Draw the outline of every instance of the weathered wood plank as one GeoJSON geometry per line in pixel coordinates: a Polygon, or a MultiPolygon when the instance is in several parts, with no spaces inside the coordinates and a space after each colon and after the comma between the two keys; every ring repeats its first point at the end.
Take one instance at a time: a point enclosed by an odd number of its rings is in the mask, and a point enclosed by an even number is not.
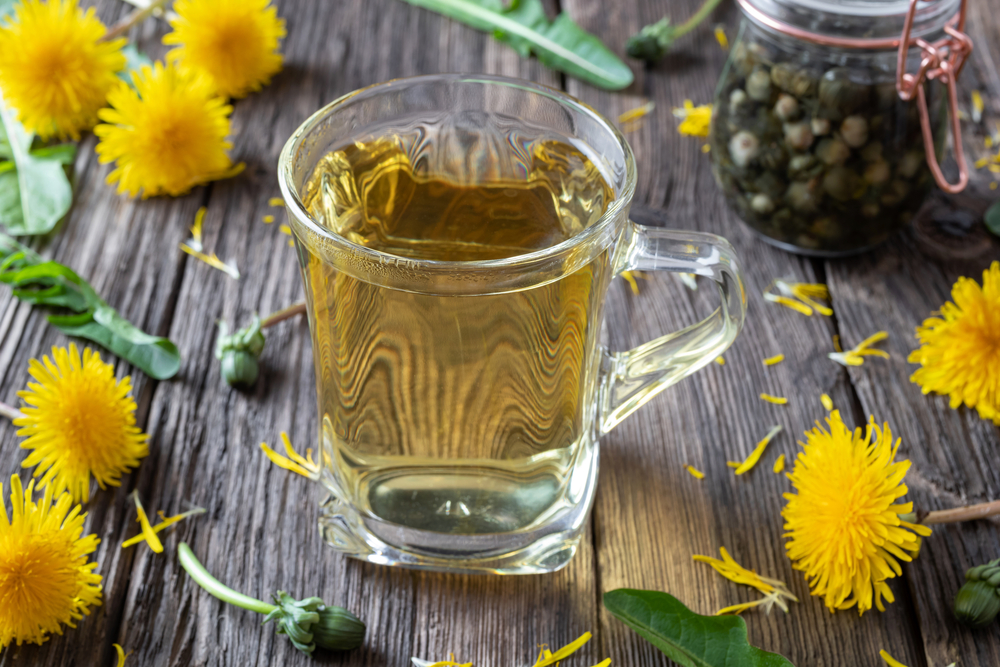
{"type": "MultiPolygon", "coordinates": [[[[181,372],[182,381],[160,385],[153,399],[149,427],[156,451],[139,482],[150,507],[178,507],[184,498],[210,508],[209,516],[184,527],[167,542],[172,548],[182,536],[222,580],[261,598],[282,587],[302,596],[317,594],[357,612],[370,626],[365,648],[330,660],[345,664],[406,664],[411,656],[444,657],[450,652],[483,665],[502,657],[525,662],[537,642],[566,643],[596,624],[593,556],[588,542],[571,566],[555,577],[489,578],[423,574],[353,562],[322,545],[316,527],[318,491],[313,486],[271,466],[255,447],[260,440],[276,441],[278,431],[286,428],[299,448],[316,440],[316,413],[311,354],[305,323],[280,325],[263,356],[264,374],[253,393],[241,394],[224,387],[211,354],[217,317],[245,323],[253,311],[271,312],[302,296],[294,255],[275,225],[260,224],[269,198],[278,195],[274,174],[279,149],[298,124],[322,104],[359,87],[394,77],[437,71],[498,71],[558,84],[558,78],[479,33],[401,3],[385,1],[344,6],[302,2],[281,4],[289,32],[285,48],[288,67],[265,92],[238,103],[234,117],[234,153],[249,164],[245,177],[213,186],[205,222],[206,245],[224,257],[235,257],[245,276],[238,284],[202,265],[188,265],[180,290],[171,336],[190,353],[181,372]],[[557,615],[510,614],[510,610],[544,609],[549,604],[561,610],[557,615]]],[[[138,663],[148,665],[310,664],[308,660],[249,613],[225,607],[188,582],[174,559],[142,551],[137,555],[118,640],[128,643],[138,663]]],[[[583,654],[596,658],[596,647],[583,654]]]]}
{"type": "MultiPolygon", "coordinates": [[[[869,255],[849,262],[828,263],[827,271],[844,340],[851,345],[875,330],[888,330],[891,361],[875,360],[850,372],[864,416],[888,421],[902,439],[901,453],[914,463],[908,477],[912,498],[920,509],[935,510],[1000,498],[1000,430],[968,409],[951,410],[945,397],[924,395],[908,378],[918,366],[905,362],[910,352],[918,347],[914,328],[951,297],[951,285],[962,275],[981,281],[983,269],[1000,257],[1000,243],[986,232],[978,218],[989,203],[999,196],[989,185],[1000,177],[985,169],[973,171],[970,186],[964,194],[922,211],[914,228],[869,255]],[[944,224],[951,207],[972,214],[957,218],[957,226],[944,224]]],[[[905,570],[916,608],[928,665],[1000,665],[1000,625],[973,632],[957,624],[952,613],[952,601],[967,568],[1000,555],[1000,527],[997,522],[982,521],[935,527],[934,535],[924,540],[921,556],[905,570]]],[[[1000,115],[1000,52],[1000,22],[988,2],[969,2],[969,31],[976,48],[960,79],[960,101],[969,118],[963,123],[963,140],[970,164],[980,157],[996,154],[997,148],[984,147],[984,138],[997,132],[1000,115]],[[980,124],[971,122],[970,91],[980,89],[987,107],[980,124]]]]}
{"type": "MultiPolygon", "coordinates": [[[[639,164],[638,202],[665,208],[664,214],[652,215],[633,209],[634,219],[722,234],[735,244],[748,279],[749,313],[747,325],[721,367],[714,364],[658,397],[605,438],[595,518],[595,534],[602,591],[624,586],[667,590],[703,614],[759,595],[723,580],[706,566],[691,561],[692,554],[716,555],[724,545],[743,565],[786,581],[802,602],[792,605],[790,614],[747,613],[751,643],[782,653],[798,665],[875,664],[882,647],[908,664],[922,664],[923,658],[905,581],[892,583],[898,601],[884,614],[869,612],[859,620],[855,612],[828,613],[819,599],[811,598],[804,580],[784,555],[780,512],[791,484],[770,469],[779,452],[787,455],[790,467],[803,431],[825,415],[818,395],[830,393],[836,405],[850,413],[851,394],[846,373],[826,357],[835,328],[832,319],[804,316],[762,301],[761,292],[773,278],[786,276],[809,283],[819,278],[812,262],[777,251],[754,237],[722,202],[698,139],[678,136],[670,110],[688,97],[698,104],[710,101],[726,55],[711,36],[711,21],[725,21],[734,36],[738,12],[731,7],[680,42],[665,60],[642,71],[626,96],[611,95],[570,81],[569,90],[612,118],[640,101],[638,91],[656,102],[656,112],[638,133],[629,136],[639,164]],[[774,423],[785,427],[754,471],[737,479],[725,461],[742,460],[774,423]],[[766,405],[757,396],[762,392],[789,397],[789,406],[766,405]],[[780,352],[787,356],[784,363],[765,369],[760,360],[780,352]],[[686,462],[706,472],[705,482],[698,482],[682,469],[686,462]]],[[[714,306],[716,296],[706,283],[692,294],[670,275],[639,283],[643,293],[633,297],[623,286],[609,304],[612,348],[622,350],[706,316],[714,306]]],[[[627,36],[663,15],[661,3],[639,3],[610,8],[603,3],[575,0],[566,4],[580,23],[620,51],[627,36]]],[[[663,656],[608,614],[601,615],[603,644],[611,656],[634,665],[665,664],[663,656]]],[[[670,17],[682,22],[700,3],[670,3],[670,17]]]]}
{"type": "MultiPolygon", "coordinates": [[[[126,318],[150,333],[167,336],[185,263],[184,258],[171,250],[188,236],[187,227],[204,194],[203,188],[182,199],[138,202],[119,197],[104,181],[111,167],[98,165],[92,136],[81,144],[74,167],[74,207],[52,236],[36,246],[44,254],[66,264],[90,282],[100,294],[126,318]]],[[[98,571],[104,578],[105,603],[79,622],[77,630],[70,630],[41,646],[12,647],[0,652],[0,665],[87,665],[112,663],[111,643],[125,604],[124,593],[131,572],[134,550],[124,552],[118,547],[127,532],[133,531],[134,510],[127,496],[134,482],[135,474],[123,477],[122,488],[96,492],[84,509],[89,513],[84,530],[99,535],[102,541],[93,558],[100,563],[98,571]]],[[[68,345],[68,338],[45,322],[45,311],[17,303],[7,289],[0,290],[0,400],[18,406],[16,392],[26,387],[28,359],[50,353],[51,347],[68,345]]],[[[9,493],[9,475],[18,471],[25,480],[32,472],[19,467],[27,452],[20,450],[15,427],[0,419],[0,475],[9,493]]],[[[131,374],[139,424],[145,424],[155,383],[103,350],[101,357],[115,363],[118,377],[131,374]]],[[[97,15],[107,24],[112,24],[131,10],[125,3],[108,1],[97,4],[97,15]]],[[[144,48],[160,39],[152,21],[141,29],[144,48]]]]}

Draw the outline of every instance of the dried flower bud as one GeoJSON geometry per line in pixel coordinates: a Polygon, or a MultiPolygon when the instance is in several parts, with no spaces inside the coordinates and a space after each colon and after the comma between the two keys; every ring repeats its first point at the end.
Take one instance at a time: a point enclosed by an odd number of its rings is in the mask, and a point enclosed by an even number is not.
{"type": "Polygon", "coordinates": [[[265,338],[261,330],[261,322],[256,313],[251,325],[232,334],[228,335],[228,326],[224,321],[219,323],[219,335],[214,354],[222,363],[221,374],[229,386],[251,386],[257,379],[259,372],[258,359],[264,348],[265,338]]]}
{"type": "Polygon", "coordinates": [[[956,595],[954,603],[954,613],[959,621],[972,628],[980,628],[992,623],[1000,612],[1000,558],[970,569],[965,573],[966,581],[956,595]]]}
{"type": "Polygon", "coordinates": [[[757,155],[759,151],[760,143],[756,136],[749,132],[744,130],[739,132],[732,136],[728,146],[731,158],[734,164],[739,167],[746,167],[757,155]]]}
{"type": "Polygon", "coordinates": [[[859,148],[867,143],[869,132],[868,122],[863,116],[857,115],[851,115],[844,119],[840,129],[841,136],[846,144],[853,148],[859,148]]]}
{"type": "Polygon", "coordinates": [[[746,91],[750,98],[759,102],[765,102],[769,100],[772,88],[770,75],[766,69],[762,68],[758,68],[753,71],[746,81],[746,91]]]}
{"type": "Polygon", "coordinates": [[[785,123],[783,127],[784,136],[786,144],[793,149],[803,151],[810,147],[814,141],[814,137],[810,129],[809,123],[802,122],[796,123],[785,123]]]}
{"type": "Polygon", "coordinates": [[[831,130],[831,124],[829,120],[824,118],[813,118],[810,123],[810,129],[815,136],[823,136],[829,134],[831,130]]]}
{"type": "Polygon", "coordinates": [[[787,121],[792,120],[798,116],[800,107],[797,99],[790,95],[782,93],[779,97],[774,107],[774,114],[783,121],[787,121]]]}

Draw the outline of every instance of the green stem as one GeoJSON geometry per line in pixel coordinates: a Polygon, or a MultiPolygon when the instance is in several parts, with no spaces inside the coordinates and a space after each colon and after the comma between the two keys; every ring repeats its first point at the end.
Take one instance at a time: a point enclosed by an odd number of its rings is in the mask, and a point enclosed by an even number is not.
{"type": "Polygon", "coordinates": [[[705,0],[700,9],[685,22],[676,28],[673,32],[673,38],[678,38],[689,32],[704,20],[715,8],[719,4],[721,0],[705,0]]]}
{"type": "Polygon", "coordinates": [[[265,615],[276,609],[277,607],[237,592],[224,585],[212,576],[196,558],[187,543],[181,542],[178,547],[178,555],[181,564],[194,581],[213,596],[227,603],[265,615]]]}
{"type": "Polygon", "coordinates": [[[286,308],[271,314],[262,320],[261,324],[261,328],[267,328],[287,319],[306,312],[306,303],[303,301],[299,301],[286,308]]]}
{"type": "Polygon", "coordinates": [[[147,18],[155,12],[159,11],[170,0],[154,0],[150,4],[131,13],[121,21],[110,28],[101,39],[100,41],[108,41],[117,37],[123,34],[133,27],[147,18]]]}
{"type": "Polygon", "coordinates": [[[0,401],[0,415],[11,420],[22,418],[26,416],[14,407],[0,401]]]}

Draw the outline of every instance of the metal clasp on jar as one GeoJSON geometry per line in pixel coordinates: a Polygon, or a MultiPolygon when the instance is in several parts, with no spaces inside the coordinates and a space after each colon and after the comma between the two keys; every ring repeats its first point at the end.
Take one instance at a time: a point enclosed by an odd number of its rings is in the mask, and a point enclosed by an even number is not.
{"type": "Polygon", "coordinates": [[[956,80],[973,48],[972,40],[964,33],[968,0],[961,0],[959,12],[944,29],[947,36],[933,43],[929,43],[922,39],[910,37],[918,0],[911,0],[899,45],[896,88],[901,99],[908,102],[916,96],[928,165],[938,185],[949,193],[962,192],[968,183],[969,173],[963,149],[957,100],[956,80]],[[954,146],[955,157],[959,170],[958,183],[952,184],[945,179],[935,154],[923,81],[939,79],[948,89],[949,110],[954,146]],[[915,75],[905,71],[908,54],[911,45],[922,49],[921,63],[915,75]]]}

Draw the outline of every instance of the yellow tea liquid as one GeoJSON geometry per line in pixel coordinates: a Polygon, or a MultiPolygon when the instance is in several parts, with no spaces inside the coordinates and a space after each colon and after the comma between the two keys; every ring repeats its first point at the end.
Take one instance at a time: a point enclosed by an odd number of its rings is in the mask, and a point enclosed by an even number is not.
{"type": "MultiPolygon", "coordinates": [[[[324,481],[370,518],[414,529],[469,535],[527,530],[577,501],[567,483],[574,464],[589,453],[597,374],[601,297],[612,274],[608,249],[581,268],[550,283],[527,289],[492,295],[443,295],[403,291],[360,280],[311,253],[302,261],[313,316],[312,328],[323,429],[324,481]]],[[[428,170],[396,136],[348,145],[323,156],[303,189],[303,200],[314,220],[355,243],[396,256],[428,260],[472,262],[516,256],[559,244],[599,220],[614,195],[589,157],[559,138],[542,138],[516,146],[516,162],[508,175],[472,184],[428,170]]],[[[474,173],[496,173],[480,167],[474,173]]]]}

